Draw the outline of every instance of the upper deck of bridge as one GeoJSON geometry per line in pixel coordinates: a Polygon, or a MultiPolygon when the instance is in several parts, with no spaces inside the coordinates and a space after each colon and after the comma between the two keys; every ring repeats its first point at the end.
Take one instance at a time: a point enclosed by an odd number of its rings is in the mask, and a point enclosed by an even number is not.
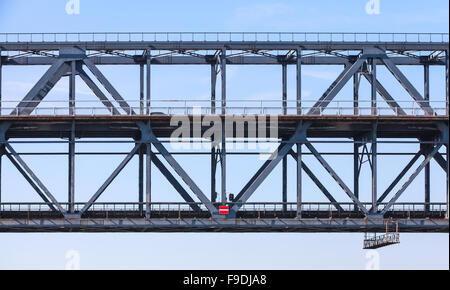
{"type": "Polygon", "coordinates": [[[300,46],[306,49],[321,49],[325,48],[342,49],[357,49],[367,45],[381,45],[387,49],[412,49],[417,50],[448,49],[449,39],[449,33],[371,33],[349,32],[84,32],[80,33],[0,33],[0,48],[6,51],[20,49],[56,49],[66,45],[77,45],[87,49],[145,49],[149,48],[156,49],[200,49],[211,50],[226,47],[231,50],[252,49],[294,49],[300,46]]]}

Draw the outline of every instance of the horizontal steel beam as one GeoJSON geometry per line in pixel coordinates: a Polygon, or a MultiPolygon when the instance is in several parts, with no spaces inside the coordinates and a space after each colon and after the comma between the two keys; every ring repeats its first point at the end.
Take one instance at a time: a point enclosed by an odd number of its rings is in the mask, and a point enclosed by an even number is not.
{"type": "Polygon", "coordinates": [[[361,50],[365,47],[382,47],[388,51],[429,51],[440,50],[444,51],[448,49],[449,43],[447,42],[432,43],[410,42],[406,43],[402,42],[391,43],[387,42],[342,43],[336,42],[281,42],[277,41],[269,42],[245,42],[236,41],[232,42],[224,41],[212,42],[196,41],[192,42],[166,41],[155,42],[129,41],[121,41],[117,42],[111,41],[106,42],[102,41],[97,41],[93,42],[26,42],[0,42],[0,49],[3,51],[28,51],[57,50],[62,47],[78,47],[84,50],[96,50],[100,51],[109,50],[145,50],[149,48],[153,50],[166,50],[170,51],[187,50],[220,50],[225,46],[229,51],[236,50],[250,51],[259,50],[295,50],[301,47],[305,50],[317,51],[350,50],[350,51],[361,50]]]}
{"type": "MultiPolygon", "coordinates": [[[[18,219],[6,219],[0,220],[0,232],[307,232],[315,233],[320,232],[385,232],[385,220],[349,219],[313,219],[309,220],[293,219],[241,219],[237,220],[217,219],[157,219],[147,220],[142,219],[91,219],[75,220],[53,219],[22,220],[18,219]]],[[[398,220],[399,232],[412,233],[449,233],[449,221],[445,219],[404,219],[398,220]]]]}
{"type": "MultiPolygon", "coordinates": [[[[215,63],[214,56],[206,56],[202,58],[191,56],[163,56],[165,57],[154,58],[150,61],[152,65],[206,65],[215,63]]],[[[261,56],[237,56],[227,58],[227,65],[280,65],[283,61],[288,65],[296,65],[296,57],[285,60],[261,56]]],[[[97,56],[88,58],[96,65],[136,65],[145,64],[146,60],[140,56],[135,56],[131,58],[119,56],[97,56]]],[[[2,59],[2,65],[8,66],[37,65],[52,65],[56,58],[50,57],[30,57],[26,56],[17,58],[8,59],[5,55],[2,59]]],[[[328,56],[306,56],[302,58],[302,65],[346,65],[348,62],[347,58],[328,56]]],[[[404,57],[391,57],[392,62],[396,65],[430,65],[445,66],[445,62],[441,60],[431,60],[418,58],[404,57]]]]}

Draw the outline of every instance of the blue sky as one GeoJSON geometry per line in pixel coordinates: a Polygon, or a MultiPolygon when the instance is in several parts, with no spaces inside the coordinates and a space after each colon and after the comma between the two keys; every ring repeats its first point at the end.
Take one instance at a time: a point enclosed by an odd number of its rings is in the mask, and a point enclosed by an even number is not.
{"type": "MultiPolygon", "coordinates": [[[[332,1],[229,1],[225,4],[211,1],[143,1],[81,0],[81,14],[68,16],[65,11],[66,0],[0,0],[0,32],[186,31],[262,31],[417,32],[448,32],[449,5],[447,1],[398,1],[381,0],[381,14],[368,16],[365,11],[366,0],[332,1]]],[[[41,234],[25,235],[1,234],[0,239],[0,268],[65,268],[65,252],[72,249],[80,251],[82,268],[240,268],[342,268],[365,269],[365,252],[361,250],[362,234],[122,234],[41,234]],[[235,250],[241,258],[236,264],[208,258],[221,255],[231,256],[235,250]]],[[[429,234],[402,235],[402,245],[380,250],[382,268],[449,268],[448,235],[429,234]]],[[[155,99],[207,99],[209,95],[209,67],[153,67],[152,94],[155,99]]],[[[281,67],[229,67],[228,94],[230,99],[281,99],[281,67]]],[[[120,161],[121,157],[79,157],[77,163],[77,200],[84,201],[96,190],[120,161]]],[[[63,157],[48,157],[44,165],[41,157],[26,157],[25,159],[60,201],[65,199],[66,164],[63,157]]],[[[45,71],[46,67],[26,68],[5,67],[3,77],[3,97],[8,100],[18,100],[27,92],[45,71]]],[[[102,201],[135,201],[137,196],[137,163],[135,159],[103,195],[102,201]]],[[[322,94],[343,68],[306,67],[304,71],[304,97],[311,100],[322,94]]],[[[101,69],[125,98],[136,99],[138,95],[138,67],[109,67],[101,69]]],[[[10,165],[5,164],[3,191],[4,201],[35,201],[37,196],[10,165]]],[[[230,157],[229,192],[238,192],[262,163],[254,157],[230,157]],[[243,162],[248,163],[247,167],[238,166],[243,162]]],[[[380,157],[380,187],[383,191],[408,161],[409,157],[380,157]]],[[[208,192],[209,182],[201,168],[209,166],[208,157],[177,157],[204,191],[208,192]]],[[[277,169],[254,195],[258,200],[279,201],[281,185],[281,171],[277,169]]],[[[178,200],[177,196],[155,169],[154,187],[154,201],[178,200]]],[[[346,200],[346,196],[314,159],[306,157],[306,161],[339,200],[346,200]]],[[[442,170],[432,164],[432,201],[444,201],[445,182],[442,170]]],[[[444,100],[443,68],[432,68],[431,99],[444,100]]],[[[380,68],[380,80],[399,100],[410,100],[408,96],[386,71],[380,68]]],[[[349,157],[328,157],[329,161],[348,184],[352,184],[352,171],[348,169],[349,157]]],[[[422,201],[423,178],[421,174],[406,192],[402,200],[422,201]]],[[[324,200],[311,181],[305,178],[306,199],[313,201],[324,200]]],[[[62,80],[48,97],[53,100],[67,98],[67,82],[62,80]]],[[[422,90],[422,69],[405,67],[404,72],[422,90]]],[[[17,151],[66,150],[60,145],[39,145],[31,149],[24,145],[16,145],[17,151]]],[[[293,200],[295,195],[294,163],[290,162],[289,200],[293,200]]],[[[295,98],[295,75],[293,68],[289,68],[289,99],[295,98]]],[[[379,150],[418,151],[413,145],[399,145],[389,148],[381,144],[379,150]]],[[[77,89],[79,99],[88,99],[93,96],[84,85],[78,82],[77,89]]],[[[322,151],[351,150],[348,145],[327,146],[316,145],[322,151]]],[[[370,187],[369,170],[365,167],[361,181],[361,189],[370,187]]],[[[361,89],[362,98],[370,99],[370,92],[366,83],[361,89]]],[[[115,151],[130,151],[129,145],[118,145],[109,149],[115,151]]],[[[347,86],[338,98],[345,99],[351,96],[351,88],[347,86]]],[[[100,150],[100,146],[79,145],[78,150],[100,150]]],[[[369,199],[370,193],[362,190],[362,198],[369,199]]]]}

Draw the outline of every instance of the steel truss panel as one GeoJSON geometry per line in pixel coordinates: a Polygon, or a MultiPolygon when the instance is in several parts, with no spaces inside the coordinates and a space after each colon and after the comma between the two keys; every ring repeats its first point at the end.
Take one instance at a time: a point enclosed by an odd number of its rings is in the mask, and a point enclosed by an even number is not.
{"type": "MultiPolygon", "coordinates": [[[[128,231],[161,232],[368,232],[384,231],[386,222],[398,222],[400,232],[449,232],[449,196],[432,198],[446,199],[446,203],[432,204],[429,186],[430,162],[436,162],[448,177],[448,116],[449,86],[448,41],[434,42],[393,41],[388,42],[354,41],[208,41],[181,41],[131,41],[113,41],[60,41],[56,41],[30,42],[0,42],[1,66],[49,65],[49,69],[22,100],[13,100],[15,106],[5,114],[2,100],[0,75],[0,157],[6,157],[44,201],[41,211],[33,210],[32,204],[2,204],[0,183],[0,232],[124,232],[128,231]],[[211,199],[204,193],[165,145],[176,128],[171,124],[172,110],[154,113],[151,109],[163,110],[151,99],[151,69],[153,65],[208,65],[211,70],[211,98],[208,102],[207,114],[223,119],[229,116],[233,101],[227,98],[227,65],[279,65],[282,72],[282,90],[275,106],[279,106],[277,149],[236,196],[227,196],[228,169],[226,143],[233,141],[237,129],[227,130],[223,124],[220,144],[211,144],[211,172],[204,175],[211,179],[211,199]],[[90,142],[100,144],[133,144],[133,148],[109,177],[87,202],[79,204],[74,193],[76,145],[90,142]],[[67,144],[68,168],[68,203],[58,202],[14,148],[14,144],[37,144],[45,142],[67,144]],[[112,203],[114,210],[98,210],[100,196],[135,156],[139,158],[137,203],[132,205],[134,210],[116,210],[112,203]],[[418,152],[382,194],[377,190],[377,158],[380,154],[376,148],[381,144],[417,144],[418,152]],[[302,65],[343,66],[343,71],[324,93],[308,107],[302,96],[302,65]],[[139,67],[139,105],[132,108],[99,69],[100,65],[134,65],[139,67]],[[354,159],[354,189],[349,188],[316,144],[352,144],[351,153],[354,159]],[[152,165],[158,169],[185,201],[172,210],[160,210],[152,200],[152,165]],[[255,192],[281,162],[283,168],[281,202],[268,211],[264,203],[249,204],[255,192]],[[37,113],[46,96],[62,77],[70,77],[69,99],[61,102],[68,104],[67,113],[47,115],[37,113]],[[75,78],[78,74],[99,100],[101,114],[77,114],[75,78]],[[314,156],[347,195],[348,203],[338,202],[334,194],[306,164],[302,155],[314,156]],[[429,66],[445,66],[446,96],[436,101],[446,103],[441,107],[433,107],[429,92],[429,66]],[[407,107],[381,83],[377,66],[385,66],[410,95],[412,107],[407,107]],[[426,172],[424,202],[403,205],[397,201],[424,168],[426,172]],[[303,201],[302,175],[304,171],[330,203],[313,208],[303,201]],[[368,156],[372,177],[372,187],[369,202],[359,188],[359,178],[364,156],[368,156]],[[399,66],[423,66],[425,71],[423,96],[401,70],[399,66]],[[349,107],[338,107],[336,113],[330,113],[332,102],[353,77],[353,95],[349,107]],[[296,164],[296,203],[288,203],[288,154],[296,164]],[[294,106],[289,107],[287,65],[296,67],[296,94],[294,106]],[[365,77],[371,88],[370,108],[364,107],[360,95],[360,82],[365,77]],[[424,159],[389,201],[384,202],[423,154],[424,159]],[[220,215],[219,206],[230,206],[230,215],[220,215]],[[218,195],[216,176],[220,169],[221,187],[218,195]],[[217,82],[221,82],[221,93],[216,92],[217,82]],[[384,100],[382,108],[378,100],[378,94],[384,100]],[[370,114],[360,114],[365,108],[370,114]],[[104,87],[106,94],[94,80],[104,87]],[[384,116],[379,110],[390,113],[384,116]]],[[[194,127],[191,108],[187,104],[183,115],[191,121],[190,133],[205,133],[211,126],[194,127]]],[[[259,116],[265,116],[268,124],[270,117],[262,103],[259,116]]],[[[244,136],[250,136],[248,127],[244,126],[244,136]]]]}

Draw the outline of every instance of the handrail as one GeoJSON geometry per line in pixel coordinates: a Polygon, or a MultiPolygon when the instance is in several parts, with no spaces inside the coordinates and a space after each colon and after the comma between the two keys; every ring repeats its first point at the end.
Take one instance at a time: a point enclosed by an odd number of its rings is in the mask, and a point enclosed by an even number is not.
{"type": "Polygon", "coordinates": [[[371,42],[398,43],[445,43],[449,41],[449,33],[413,33],[409,32],[401,33],[373,32],[69,32],[21,33],[0,33],[0,43],[8,43],[67,42],[342,42],[365,43],[371,42]]]}
{"type": "MultiPolygon", "coordinates": [[[[410,212],[425,211],[427,205],[430,212],[445,212],[447,209],[447,203],[424,203],[404,202],[395,204],[389,210],[389,212],[410,212]]],[[[270,212],[283,210],[285,208],[289,210],[296,210],[299,204],[295,202],[290,202],[286,203],[280,202],[250,202],[242,205],[241,211],[263,211],[270,212]]],[[[94,204],[88,211],[137,211],[140,207],[145,207],[148,203],[142,202],[100,202],[94,204]]],[[[14,211],[43,212],[51,211],[49,204],[36,202],[24,203],[20,201],[15,203],[0,203],[0,212],[14,211]]],[[[303,202],[301,205],[303,211],[339,211],[335,206],[339,206],[346,211],[355,211],[355,203],[337,203],[315,202],[303,202]]],[[[199,202],[194,202],[190,203],[184,202],[153,202],[149,204],[153,209],[161,211],[191,211],[191,205],[198,205],[202,210],[207,211],[203,204],[199,202]]],[[[80,209],[86,204],[82,203],[73,203],[76,210],[80,209]]],[[[388,203],[381,203],[377,206],[382,210],[388,203]]],[[[68,208],[70,203],[59,203],[64,208],[68,208]]],[[[362,203],[363,206],[369,207],[373,203],[362,203]]],[[[236,203],[225,203],[231,207],[236,203]]],[[[216,208],[223,203],[215,203],[216,208]]]]}
{"type": "MultiPolygon", "coordinates": [[[[222,101],[200,100],[151,100],[151,106],[147,109],[147,100],[109,101],[112,105],[105,106],[102,100],[93,101],[83,100],[72,102],[67,100],[43,101],[1,101],[0,106],[0,116],[22,116],[20,107],[29,107],[35,105],[30,115],[35,116],[102,116],[114,114],[116,108],[121,114],[130,115],[133,111],[138,115],[144,116],[153,114],[176,115],[202,114],[207,115],[222,112],[222,101]],[[128,106],[123,106],[124,102],[128,106]]],[[[308,100],[298,101],[290,100],[286,101],[278,100],[228,100],[228,105],[224,108],[225,114],[264,115],[306,115],[312,109],[318,111],[316,115],[361,116],[400,116],[405,113],[409,116],[423,116],[428,114],[418,103],[411,101],[393,101],[381,102],[378,106],[374,106],[372,101],[360,100],[356,108],[354,101],[322,101],[320,106],[315,108],[317,100],[308,100]],[[402,110],[396,109],[398,104],[402,110]]],[[[448,102],[444,101],[425,101],[425,105],[431,108],[434,116],[440,117],[449,115],[448,102]]]]}

